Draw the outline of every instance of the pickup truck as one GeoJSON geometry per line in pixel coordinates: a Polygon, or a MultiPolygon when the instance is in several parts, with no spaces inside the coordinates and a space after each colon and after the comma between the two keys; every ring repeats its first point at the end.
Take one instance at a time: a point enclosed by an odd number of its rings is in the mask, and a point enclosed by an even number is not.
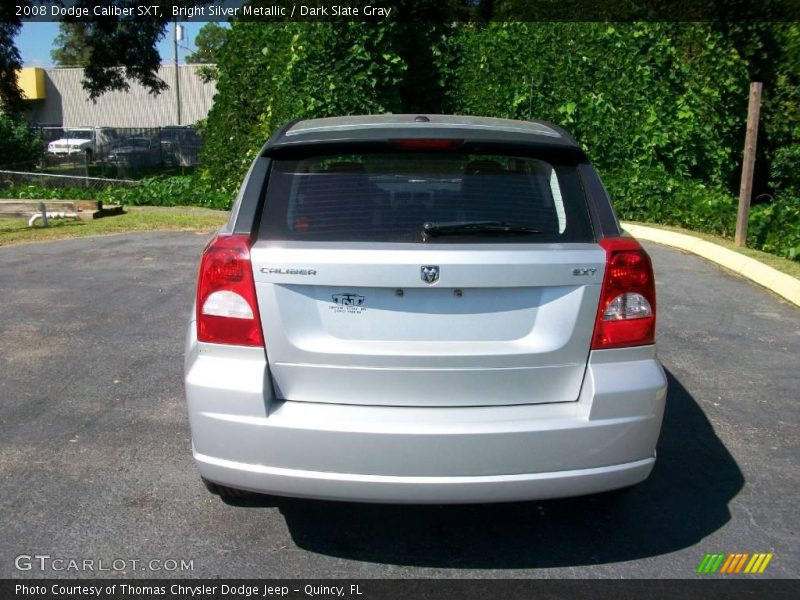
{"type": "Polygon", "coordinates": [[[103,155],[118,142],[116,132],[111,128],[80,127],[76,128],[65,129],[63,137],[48,144],[47,153],[58,156],[71,156],[85,154],[91,160],[103,155]]]}

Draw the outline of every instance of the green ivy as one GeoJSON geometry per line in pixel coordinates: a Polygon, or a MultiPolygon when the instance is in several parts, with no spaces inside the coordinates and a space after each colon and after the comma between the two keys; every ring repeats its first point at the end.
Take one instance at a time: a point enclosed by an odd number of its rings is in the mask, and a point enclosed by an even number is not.
{"type": "Polygon", "coordinates": [[[401,110],[402,105],[399,90],[407,65],[394,49],[394,41],[403,25],[392,22],[377,25],[311,22],[270,24],[234,23],[219,60],[218,94],[205,126],[206,139],[202,154],[203,166],[216,185],[228,192],[234,192],[259,148],[280,125],[291,119],[362,113],[381,113],[401,110]]]}
{"type": "Polygon", "coordinates": [[[745,63],[721,35],[704,24],[640,23],[515,23],[463,26],[451,37],[452,53],[461,58],[450,77],[449,109],[457,113],[480,114],[520,119],[537,118],[558,122],[577,137],[598,167],[608,169],[630,164],[645,167],[662,165],[671,173],[698,178],[716,184],[726,184],[736,167],[736,152],[740,152],[741,119],[746,109],[747,72],[745,63]]]}

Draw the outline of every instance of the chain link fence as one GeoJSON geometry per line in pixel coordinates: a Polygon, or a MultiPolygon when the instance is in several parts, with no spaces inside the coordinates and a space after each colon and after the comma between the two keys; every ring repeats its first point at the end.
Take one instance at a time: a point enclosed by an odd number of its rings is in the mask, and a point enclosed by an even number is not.
{"type": "Polygon", "coordinates": [[[110,185],[118,186],[127,186],[134,185],[137,181],[129,179],[95,177],[83,175],[56,174],[33,171],[0,170],[0,189],[28,185],[34,185],[48,189],[65,188],[82,188],[96,190],[101,190],[110,185]]]}
{"type": "Polygon", "coordinates": [[[72,128],[40,127],[35,129],[42,136],[44,147],[43,157],[35,163],[13,163],[0,165],[0,185],[32,183],[44,187],[102,187],[111,183],[125,184],[134,179],[193,168],[198,164],[199,152],[202,146],[202,138],[192,126],[157,128],[121,128],[99,127],[72,128]]]}

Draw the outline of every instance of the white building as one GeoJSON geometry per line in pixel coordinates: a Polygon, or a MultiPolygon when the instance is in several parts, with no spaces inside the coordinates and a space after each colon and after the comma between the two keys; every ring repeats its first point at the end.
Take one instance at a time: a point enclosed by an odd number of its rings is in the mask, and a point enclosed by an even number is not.
{"type": "Polygon", "coordinates": [[[174,65],[163,65],[157,75],[168,84],[169,88],[158,95],[152,94],[136,81],[129,81],[130,87],[128,92],[108,91],[92,103],[81,83],[84,76],[82,68],[24,68],[20,74],[19,83],[26,98],[28,120],[32,125],[62,127],[96,126],[127,128],[149,128],[179,125],[194,125],[197,121],[206,117],[212,105],[216,87],[215,82],[204,83],[196,71],[202,65],[178,65],[178,72],[180,79],[180,122],[178,116],[174,65]]]}

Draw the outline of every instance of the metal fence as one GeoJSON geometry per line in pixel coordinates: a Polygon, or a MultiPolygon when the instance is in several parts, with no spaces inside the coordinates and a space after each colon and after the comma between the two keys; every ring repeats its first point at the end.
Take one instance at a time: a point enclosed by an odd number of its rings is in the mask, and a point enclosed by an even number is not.
{"type": "Polygon", "coordinates": [[[135,184],[136,180],[113,178],[94,177],[83,175],[45,173],[37,171],[0,170],[0,191],[5,187],[11,187],[23,185],[35,185],[46,188],[59,188],[66,187],[71,188],[102,189],[110,185],[119,186],[127,186],[135,184]]]}
{"type": "MultiPolygon", "coordinates": [[[[69,128],[43,127],[35,128],[42,136],[44,147],[44,157],[36,164],[25,163],[0,165],[2,170],[23,172],[30,176],[35,174],[64,176],[79,178],[128,179],[157,174],[172,170],[197,166],[202,139],[193,127],[137,128],[117,128],[103,127],[69,128]]],[[[50,186],[57,179],[51,178],[42,178],[42,185],[50,186]]]]}

